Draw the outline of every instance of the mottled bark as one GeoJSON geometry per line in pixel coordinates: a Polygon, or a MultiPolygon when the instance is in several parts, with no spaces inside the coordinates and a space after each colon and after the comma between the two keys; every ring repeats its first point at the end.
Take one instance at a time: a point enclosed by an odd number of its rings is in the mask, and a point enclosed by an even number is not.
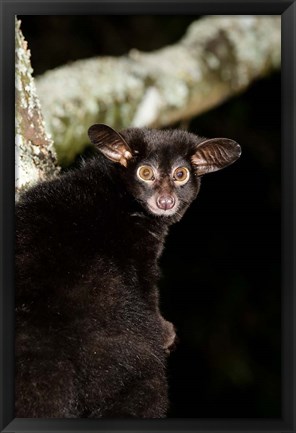
{"type": "Polygon", "coordinates": [[[45,130],[45,126],[39,102],[37,95],[30,62],[30,52],[20,29],[20,21],[16,20],[15,23],[15,153],[15,186],[16,198],[18,198],[20,192],[40,181],[50,178],[57,174],[59,171],[56,165],[56,161],[55,152],[53,148],[53,142],[45,130]]]}
{"type": "Polygon", "coordinates": [[[48,72],[37,79],[37,88],[48,127],[53,135],[60,160],[66,162],[72,159],[88,141],[86,131],[91,124],[101,122],[120,129],[129,126],[145,126],[160,127],[167,126],[179,121],[188,119],[221,103],[228,98],[242,91],[256,79],[263,76],[280,66],[280,57],[281,33],[279,16],[209,16],[192,23],[185,35],[178,43],[150,53],[144,53],[133,49],[128,55],[117,58],[101,57],[78,61],[48,72]]]}

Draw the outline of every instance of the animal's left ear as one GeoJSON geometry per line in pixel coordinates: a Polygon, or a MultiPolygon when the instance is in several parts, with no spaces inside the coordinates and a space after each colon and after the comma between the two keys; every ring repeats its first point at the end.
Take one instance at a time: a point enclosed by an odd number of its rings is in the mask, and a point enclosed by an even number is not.
{"type": "Polygon", "coordinates": [[[212,139],[208,139],[198,144],[196,148],[195,152],[191,158],[195,173],[198,175],[202,175],[219,170],[233,163],[240,157],[241,153],[241,147],[234,141],[230,139],[224,138],[214,138],[212,139]]]}
{"type": "Polygon", "coordinates": [[[88,133],[91,143],[95,145],[107,158],[115,162],[117,162],[126,167],[128,160],[132,158],[132,153],[130,148],[122,136],[109,126],[102,124],[94,124],[88,129],[88,133]]]}

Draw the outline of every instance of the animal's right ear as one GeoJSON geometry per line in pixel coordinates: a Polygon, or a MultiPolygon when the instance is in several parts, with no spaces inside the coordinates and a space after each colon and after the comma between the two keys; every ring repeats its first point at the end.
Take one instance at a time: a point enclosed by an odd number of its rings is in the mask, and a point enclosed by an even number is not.
{"type": "Polygon", "coordinates": [[[213,138],[211,139],[207,139],[197,145],[195,152],[191,158],[194,170],[198,176],[204,175],[204,174],[216,171],[228,166],[234,162],[240,157],[241,153],[241,147],[233,140],[225,138],[213,138]]]}
{"type": "Polygon", "coordinates": [[[126,142],[120,134],[110,127],[106,125],[102,124],[93,124],[88,130],[88,135],[92,144],[93,144],[109,159],[115,162],[117,162],[126,167],[128,160],[132,158],[132,153],[130,148],[126,142]]]}

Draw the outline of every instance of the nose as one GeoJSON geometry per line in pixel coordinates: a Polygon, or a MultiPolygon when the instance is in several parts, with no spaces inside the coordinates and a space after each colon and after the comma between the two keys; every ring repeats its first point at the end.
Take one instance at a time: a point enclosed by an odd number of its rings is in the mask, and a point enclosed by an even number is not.
{"type": "Polygon", "coordinates": [[[169,195],[160,195],[157,199],[157,205],[160,209],[165,210],[172,209],[175,203],[175,200],[173,196],[169,195]]]}

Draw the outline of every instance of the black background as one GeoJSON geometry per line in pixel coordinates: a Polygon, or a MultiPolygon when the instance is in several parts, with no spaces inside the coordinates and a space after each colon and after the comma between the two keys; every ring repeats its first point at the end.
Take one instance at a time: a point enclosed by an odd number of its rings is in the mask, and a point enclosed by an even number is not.
{"type": "MultiPolygon", "coordinates": [[[[231,167],[204,177],[199,196],[180,223],[172,227],[161,262],[163,274],[160,286],[162,311],[176,326],[180,342],[170,359],[168,372],[170,385],[171,417],[233,417],[258,417],[271,418],[280,416],[281,403],[280,350],[281,312],[280,195],[280,136],[281,132],[280,105],[280,73],[278,72],[253,84],[247,91],[215,109],[190,121],[188,125],[191,131],[207,137],[223,136],[234,139],[242,146],[242,158],[231,167]]],[[[21,16],[22,30],[31,50],[35,75],[73,60],[99,55],[123,55],[132,48],[149,51],[177,41],[183,34],[189,23],[198,17],[188,16],[21,16]]]]}

